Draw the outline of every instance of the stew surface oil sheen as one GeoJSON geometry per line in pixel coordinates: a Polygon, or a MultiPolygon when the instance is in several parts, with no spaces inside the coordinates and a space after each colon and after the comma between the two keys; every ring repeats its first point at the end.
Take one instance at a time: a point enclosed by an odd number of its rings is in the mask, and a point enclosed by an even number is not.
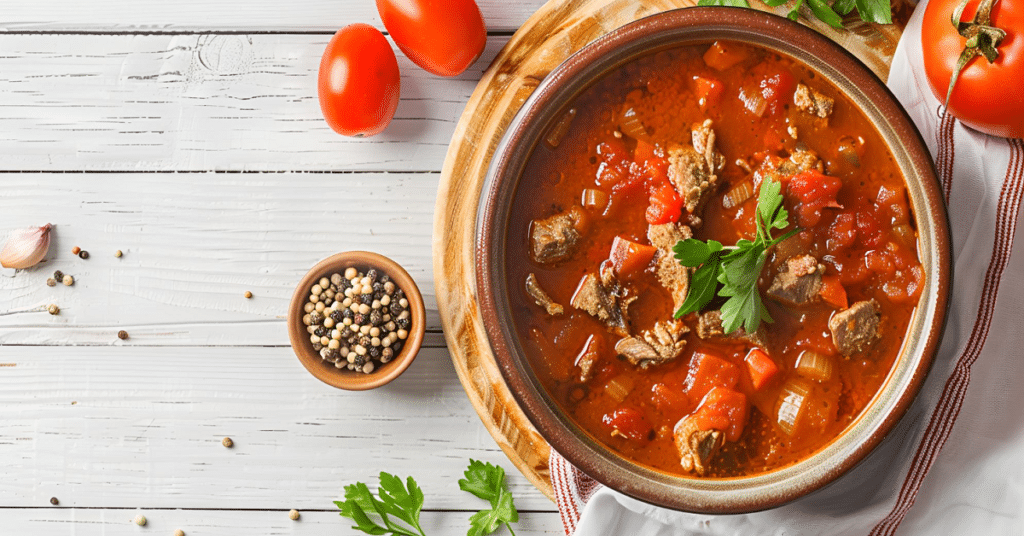
{"type": "Polygon", "coordinates": [[[508,286],[516,332],[543,385],[566,413],[593,437],[628,459],[659,470],[687,476],[730,477],[763,473],[793,464],[832,442],[858,415],[881,387],[897,356],[924,282],[917,252],[917,232],[901,174],[890,151],[869,121],[839,90],[798,61],[768,50],[731,41],[667,49],[641,58],[611,72],[581,94],[533,152],[515,196],[509,232],[508,286]],[[682,298],[664,262],[672,253],[654,240],[655,228],[731,246],[742,238],[754,238],[758,186],[767,178],[780,182],[791,226],[800,232],[769,250],[757,284],[773,322],[762,322],[757,334],[722,334],[706,312],[721,308],[723,298],[716,298],[703,311],[672,320],[682,298]],[[683,175],[707,179],[696,195],[681,188],[683,175]],[[627,348],[627,338],[639,340],[639,354],[627,348]]]}

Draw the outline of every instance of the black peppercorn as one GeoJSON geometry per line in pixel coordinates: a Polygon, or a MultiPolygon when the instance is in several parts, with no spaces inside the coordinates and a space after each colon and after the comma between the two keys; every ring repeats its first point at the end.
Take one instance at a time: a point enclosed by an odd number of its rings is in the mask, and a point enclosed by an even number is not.
{"type": "Polygon", "coordinates": [[[383,292],[383,283],[382,283],[378,281],[373,284],[372,287],[375,296],[379,293],[383,292]]]}
{"type": "Polygon", "coordinates": [[[369,356],[372,358],[379,358],[381,352],[379,347],[371,347],[368,352],[369,356]]]}
{"type": "Polygon", "coordinates": [[[394,298],[397,302],[398,301],[405,297],[405,295],[402,289],[398,288],[395,292],[394,298]]]}
{"type": "Polygon", "coordinates": [[[379,280],[382,284],[390,281],[390,277],[386,274],[383,274],[379,279],[379,280]]]}
{"type": "Polygon", "coordinates": [[[324,319],[324,315],[319,312],[314,311],[310,313],[310,321],[311,325],[321,324],[324,319]]]}
{"type": "Polygon", "coordinates": [[[356,313],[354,316],[353,320],[353,324],[360,326],[365,325],[366,321],[366,315],[360,313],[356,313]]]}
{"type": "Polygon", "coordinates": [[[318,352],[323,348],[323,345],[321,343],[317,342],[316,343],[312,343],[313,349],[318,352]]]}
{"type": "Polygon", "coordinates": [[[362,304],[362,299],[361,294],[356,294],[351,297],[352,303],[357,305],[362,304]]]}
{"type": "Polygon", "coordinates": [[[381,325],[383,321],[383,315],[379,309],[375,309],[369,314],[370,326],[377,327],[381,325]]]}
{"type": "Polygon", "coordinates": [[[400,318],[395,321],[397,327],[401,329],[408,330],[410,327],[411,323],[409,318],[400,318]]]}
{"type": "Polygon", "coordinates": [[[331,311],[329,317],[337,323],[341,323],[344,318],[342,311],[336,309],[331,311]]]}
{"type": "Polygon", "coordinates": [[[361,303],[369,305],[373,303],[374,297],[372,290],[371,292],[367,292],[362,294],[361,297],[361,303]]]}
{"type": "Polygon", "coordinates": [[[401,349],[403,344],[403,340],[397,340],[392,346],[393,351],[397,354],[401,349]]]}
{"type": "Polygon", "coordinates": [[[56,281],[60,281],[63,279],[64,275],[62,271],[58,270],[56,270],[53,275],[53,276],[56,281]]]}
{"type": "Polygon", "coordinates": [[[323,337],[327,335],[328,332],[326,328],[322,326],[318,326],[314,331],[313,334],[319,337],[323,337]]]}
{"type": "Polygon", "coordinates": [[[57,505],[59,504],[59,500],[55,497],[51,497],[50,502],[51,505],[57,505]]]}
{"type": "Polygon", "coordinates": [[[342,311],[343,318],[347,318],[351,320],[354,320],[355,312],[350,309],[351,308],[347,308],[343,310],[342,311]]]}
{"type": "Polygon", "coordinates": [[[323,357],[328,360],[333,361],[337,359],[339,355],[339,353],[337,349],[328,348],[327,351],[323,357]]]}
{"type": "Polygon", "coordinates": [[[358,344],[368,349],[371,345],[371,339],[369,336],[365,335],[361,335],[358,339],[358,344]]]}
{"type": "Polygon", "coordinates": [[[78,254],[78,256],[82,259],[88,259],[89,257],[89,253],[85,250],[81,250],[78,254]]]}
{"type": "Polygon", "coordinates": [[[361,366],[366,363],[367,360],[367,356],[359,355],[357,354],[352,363],[358,366],[361,366]]]}
{"type": "Polygon", "coordinates": [[[371,284],[376,282],[378,277],[378,273],[376,269],[372,268],[366,272],[366,276],[369,280],[371,284]]]}
{"type": "Polygon", "coordinates": [[[391,301],[389,308],[390,314],[396,317],[402,312],[402,308],[399,303],[397,299],[391,301]]]}

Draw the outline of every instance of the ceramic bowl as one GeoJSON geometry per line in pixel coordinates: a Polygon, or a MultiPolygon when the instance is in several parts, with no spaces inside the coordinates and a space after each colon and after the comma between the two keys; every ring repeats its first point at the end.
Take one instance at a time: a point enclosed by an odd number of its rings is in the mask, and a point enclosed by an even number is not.
{"type": "Polygon", "coordinates": [[[549,74],[529,98],[509,126],[493,157],[477,216],[477,290],[487,335],[501,372],[525,414],[550,445],[582,471],[607,486],[648,503],[679,510],[706,513],[736,513],[769,509],[807,494],[831,482],[867,456],[903,416],[922,385],[939,345],[949,297],[951,269],[949,224],[928,149],[914,125],[888,89],[866,66],[829,39],[797,23],[756,10],[725,8],[691,8],[662,13],[619,28],[582,49],[549,74]],[[506,269],[505,243],[514,194],[531,151],[577,95],[606,73],[644,54],[678,45],[710,42],[721,39],[740,41],[775,50],[798,59],[839,88],[867,115],[890,147],[905,177],[920,236],[919,255],[927,276],[918,307],[911,320],[903,348],[880,391],[861,414],[838,438],[799,463],[761,475],[724,479],[687,478],[654,470],[627,460],[601,444],[572,422],[540,384],[520,344],[510,313],[506,269]]]}
{"type": "Polygon", "coordinates": [[[421,346],[425,332],[425,310],[421,294],[413,279],[400,265],[385,256],[365,251],[350,251],[333,255],[319,262],[304,276],[297,286],[289,305],[288,324],[291,347],[301,363],[314,377],[336,388],[358,391],[372,389],[386,384],[398,377],[410,366],[421,346]],[[311,344],[309,335],[302,320],[305,313],[304,306],[308,299],[312,288],[320,278],[336,273],[343,273],[348,267],[354,267],[363,272],[373,267],[383,274],[387,274],[404,293],[408,301],[411,314],[411,327],[407,338],[398,354],[390,362],[380,365],[370,374],[335,367],[334,363],[323,360],[311,344]]]}

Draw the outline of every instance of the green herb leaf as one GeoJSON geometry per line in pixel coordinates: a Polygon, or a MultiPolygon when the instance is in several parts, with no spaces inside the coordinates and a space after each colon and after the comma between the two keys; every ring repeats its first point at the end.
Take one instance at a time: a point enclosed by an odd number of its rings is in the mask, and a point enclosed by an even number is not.
{"type": "Polygon", "coordinates": [[[341,511],[340,515],[353,519],[356,523],[352,528],[372,535],[425,536],[419,524],[419,517],[423,502],[423,494],[411,477],[408,478],[408,490],[403,485],[399,478],[381,471],[380,478],[379,500],[374,497],[364,483],[360,482],[345,487],[345,502],[334,501],[341,511]],[[400,525],[391,520],[389,514],[409,524],[411,528],[400,525]],[[383,525],[370,518],[370,512],[376,513],[383,525]]]}
{"type": "Polygon", "coordinates": [[[862,20],[882,24],[892,24],[892,10],[890,0],[855,0],[856,6],[862,20]]]}
{"type": "Polygon", "coordinates": [[[705,242],[691,238],[679,242],[673,247],[674,257],[679,260],[682,265],[688,267],[696,267],[701,265],[707,263],[712,256],[723,249],[723,244],[714,240],[709,240],[705,242]]]}
{"type": "Polygon", "coordinates": [[[856,6],[855,0],[836,0],[832,5],[832,9],[837,13],[844,16],[849,14],[856,6]]]}
{"type": "Polygon", "coordinates": [[[695,271],[692,277],[686,298],[680,308],[675,314],[675,318],[679,318],[689,313],[699,311],[707,305],[714,297],[718,282],[718,277],[721,271],[721,265],[718,253],[714,253],[700,268],[695,271]]]}
{"type": "Polygon", "coordinates": [[[747,1],[748,0],[699,0],[697,6],[716,6],[739,7],[749,8],[751,7],[747,1]]]}
{"type": "Polygon", "coordinates": [[[777,7],[782,5],[788,2],[788,0],[766,0],[768,1],[763,2],[772,7],[777,7]]]}
{"type": "Polygon", "coordinates": [[[471,516],[468,536],[481,536],[493,533],[503,524],[507,525],[510,532],[514,535],[510,523],[518,522],[518,513],[515,507],[512,495],[505,487],[505,472],[501,467],[471,459],[468,467],[464,473],[465,479],[460,479],[458,483],[461,489],[489,502],[492,508],[482,510],[471,516]]]}
{"type": "Polygon", "coordinates": [[[798,21],[800,14],[800,8],[803,4],[803,0],[797,0],[796,4],[793,7],[787,14],[787,18],[793,21],[798,21]]]}
{"type": "Polygon", "coordinates": [[[821,0],[807,0],[808,5],[815,16],[830,26],[837,29],[842,29],[842,18],[827,4],[821,0]]]}

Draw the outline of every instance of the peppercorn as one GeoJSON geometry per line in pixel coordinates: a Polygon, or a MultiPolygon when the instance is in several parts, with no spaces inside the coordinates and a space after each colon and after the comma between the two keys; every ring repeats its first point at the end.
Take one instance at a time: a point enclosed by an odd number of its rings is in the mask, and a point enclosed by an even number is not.
{"type": "Polygon", "coordinates": [[[315,311],[310,314],[310,321],[311,325],[321,324],[325,316],[319,312],[315,311]]]}
{"type": "Polygon", "coordinates": [[[66,286],[72,286],[74,283],[74,277],[68,274],[64,274],[62,278],[62,283],[66,286]]]}
{"type": "Polygon", "coordinates": [[[243,294],[246,299],[250,299],[253,297],[253,293],[251,291],[247,291],[243,294]]]}
{"type": "Polygon", "coordinates": [[[400,318],[396,320],[396,325],[399,329],[406,330],[410,329],[411,322],[409,318],[400,318]]]}
{"type": "Polygon", "coordinates": [[[56,281],[60,281],[63,279],[64,275],[62,271],[58,270],[56,270],[53,275],[53,277],[56,281]]]}
{"type": "Polygon", "coordinates": [[[81,248],[77,246],[74,246],[71,251],[73,253],[71,254],[77,255],[81,252],[81,248]]]}
{"type": "Polygon", "coordinates": [[[55,304],[50,304],[47,309],[48,313],[52,315],[56,315],[60,313],[60,308],[55,304]]]}
{"type": "Polygon", "coordinates": [[[117,333],[117,337],[122,340],[125,340],[129,338],[129,336],[128,332],[124,330],[121,330],[117,333]]]}
{"type": "Polygon", "coordinates": [[[228,448],[232,448],[233,446],[233,440],[229,437],[224,437],[221,442],[223,447],[228,448]]]}
{"type": "Polygon", "coordinates": [[[394,350],[389,347],[385,347],[381,352],[381,362],[386,363],[390,361],[394,356],[394,350]]]}
{"type": "Polygon", "coordinates": [[[378,310],[372,310],[369,316],[370,325],[375,327],[380,326],[383,321],[383,314],[378,310]]]}
{"type": "Polygon", "coordinates": [[[375,268],[370,268],[366,273],[365,277],[369,279],[369,283],[372,284],[377,281],[378,276],[378,272],[375,268]]]}
{"type": "Polygon", "coordinates": [[[342,311],[343,318],[348,319],[354,322],[355,316],[355,312],[348,308],[347,308],[343,310],[342,311]]]}
{"type": "Polygon", "coordinates": [[[322,337],[326,336],[328,332],[327,329],[322,326],[318,326],[315,330],[313,334],[319,337],[322,337]]]}
{"type": "Polygon", "coordinates": [[[357,341],[359,345],[365,348],[371,348],[371,338],[367,335],[361,335],[357,341]]]}
{"type": "Polygon", "coordinates": [[[144,526],[147,524],[147,520],[145,516],[140,514],[134,518],[134,523],[140,526],[144,526]]]}
{"type": "Polygon", "coordinates": [[[381,355],[381,350],[379,346],[371,346],[368,353],[371,358],[379,358],[381,355]]]}
{"type": "Polygon", "coordinates": [[[355,313],[353,320],[353,325],[361,326],[365,324],[368,316],[360,313],[355,313]]]}
{"type": "Polygon", "coordinates": [[[385,274],[383,274],[378,280],[382,283],[387,283],[391,280],[389,275],[385,274]]]}
{"type": "Polygon", "coordinates": [[[185,532],[183,530],[179,529],[177,529],[174,534],[174,536],[185,536],[185,532]]]}
{"type": "Polygon", "coordinates": [[[53,277],[49,278],[46,281],[47,286],[52,287],[53,287],[56,285],[56,281],[53,277]]]}
{"type": "Polygon", "coordinates": [[[318,339],[314,342],[312,342],[313,349],[318,352],[323,348],[323,345],[319,342],[319,338],[312,334],[312,338],[318,339]]]}
{"type": "Polygon", "coordinates": [[[292,520],[297,520],[300,518],[300,514],[297,510],[293,509],[289,511],[289,518],[292,520]]]}
{"type": "Polygon", "coordinates": [[[59,504],[59,500],[55,497],[51,497],[50,502],[51,505],[57,505],[59,504]]]}
{"type": "Polygon", "coordinates": [[[344,318],[342,311],[336,309],[332,310],[329,316],[336,324],[342,322],[344,318]]]}
{"type": "Polygon", "coordinates": [[[123,253],[121,250],[116,250],[114,254],[114,256],[118,258],[122,257],[123,253]]]}
{"type": "Polygon", "coordinates": [[[79,257],[84,260],[89,258],[89,253],[85,250],[81,250],[78,254],[79,257]]]}

